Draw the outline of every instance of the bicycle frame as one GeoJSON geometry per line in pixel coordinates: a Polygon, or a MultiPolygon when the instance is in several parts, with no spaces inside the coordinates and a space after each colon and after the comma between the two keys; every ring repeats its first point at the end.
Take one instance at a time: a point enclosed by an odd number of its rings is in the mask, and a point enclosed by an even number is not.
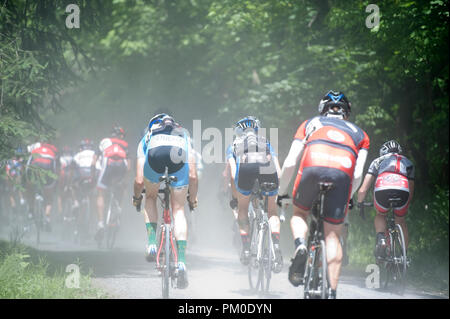
{"type": "Polygon", "coordinates": [[[307,299],[314,297],[326,298],[328,294],[329,283],[327,262],[326,259],[326,248],[324,236],[323,222],[324,216],[324,203],[326,192],[333,187],[333,183],[319,183],[320,192],[317,200],[313,205],[309,227],[308,250],[308,256],[304,276],[304,298],[307,299]]]}
{"type": "Polygon", "coordinates": [[[390,205],[387,217],[386,218],[387,228],[386,233],[386,240],[387,246],[386,257],[378,259],[383,263],[386,270],[387,271],[384,284],[384,288],[386,288],[391,277],[395,282],[399,281],[402,294],[404,286],[404,281],[408,264],[406,253],[405,240],[404,242],[403,230],[400,224],[395,223],[394,205],[400,199],[394,198],[389,200],[390,205]],[[400,252],[400,256],[395,255],[400,252]],[[396,245],[400,245],[400,247],[396,247],[396,245]]]}
{"type": "Polygon", "coordinates": [[[178,259],[177,250],[174,243],[173,228],[173,218],[170,206],[170,184],[177,179],[176,178],[168,175],[168,167],[165,168],[165,173],[159,180],[164,183],[164,188],[159,190],[158,193],[163,193],[163,222],[161,226],[160,240],[156,258],[156,267],[162,274],[162,297],[166,299],[169,297],[169,278],[171,278],[172,287],[174,287],[174,282],[177,276],[177,269],[178,259]],[[164,252],[164,263],[161,263],[161,259],[163,250],[164,252]]]}
{"type": "MultiPolygon", "coordinates": [[[[248,274],[250,287],[256,290],[267,291],[270,283],[272,271],[272,265],[275,260],[275,252],[271,235],[271,230],[268,217],[268,195],[262,195],[262,189],[258,186],[258,190],[252,192],[252,197],[250,201],[251,206],[249,210],[249,217],[252,221],[251,238],[251,258],[255,258],[249,262],[248,274]],[[253,268],[258,268],[258,275],[254,286],[251,273],[253,268]],[[267,241],[270,250],[268,254],[265,249],[264,245],[267,241]],[[264,285],[264,272],[266,275],[266,285],[264,285]],[[253,253],[256,246],[256,255],[253,253]]],[[[266,183],[262,183],[264,188],[266,183]]]]}

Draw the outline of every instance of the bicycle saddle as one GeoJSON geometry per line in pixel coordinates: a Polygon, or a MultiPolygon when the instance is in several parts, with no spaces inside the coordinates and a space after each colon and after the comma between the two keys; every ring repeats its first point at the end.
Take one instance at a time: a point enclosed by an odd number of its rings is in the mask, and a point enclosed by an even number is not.
{"type": "Polygon", "coordinates": [[[334,186],[332,182],[319,182],[319,187],[320,191],[327,191],[333,188],[333,186],[334,186]]]}
{"type": "Polygon", "coordinates": [[[265,192],[269,192],[275,190],[277,188],[277,184],[268,182],[265,182],[260,185],[261,190],[265,192]]]}

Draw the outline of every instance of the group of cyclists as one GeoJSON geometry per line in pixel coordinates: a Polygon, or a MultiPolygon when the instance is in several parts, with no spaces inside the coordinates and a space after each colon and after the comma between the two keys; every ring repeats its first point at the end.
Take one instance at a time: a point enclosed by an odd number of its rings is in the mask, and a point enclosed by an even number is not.
{"type": "MultiPolygon", "coordinates": [[[[248,213],[252,190],[256,181],[273,185],[273,189],[263,192],[268,198],[268,214],[275,254],[274,273],[281,272],[283,261],[280,245],[280,219],[277,212],[277,206],[293,205],[293,215],[290,222],[295,248],[287,278],[294,287],[302,284],[307,255],[308,215],[319,193],[319,182],[331,182],[334,186],[327,194],[324,204],[324,232],[330,289],[329,299],[335,298],[343,257],[343,249],[340,240],[350,201],[358,188],[357,207],[363,210],[364,200],[370,187],[375,181],[374,200],[377,213],[375,220],[376,240],[375,256],[382,255],[386,249],[386,213],[389,208],[387,195],[397,194],[401,201],[394,210],[396,221],[407,235],[405,218],[414,190],[414,165],[403,155],[399,143],[392,139],[382,145],[379,157],[372,162],[360,188],[370,143],[368,135],[360,128],[348,120],[351,112],[351,104],[342,92],[329,91],[319,102],[318,115],[301,123],[294,136],[288,155],[281,168],[278,158],[269,141],[258,133],[262,125],[255,116],[248,116],[235,123],[233,143],[229,146],[226,153],[225,184],[230,185],[232,197],[229,205],[238,224],[242,245],[240,260],[242,264],[248,265],[250,256],[249,219],[248,213]],[[298,168],[292,192],[289,186],[297,166],[298,168]]],[[[188,287],[185,253],[186,249],[187,225],[184,207],[187,200],[192,207],[197,206],[198,179],[195,154],[187,132],[170,114],[160,113],[150,119],[145,135],[139,143],[137,151],[137,169],[134,183],[132,203],[139,208],[144,197],[141,191],[145,188],[144,215],[148,238],[146,253],[147,260],[154,261],[156,254],[156,233],[158,217],[156,203],[160,178],[168,167],[168,174],[178,178],[171,186],[171,202],[174,220],[174,231],[177,245],[180,288],[188,287]]]]}
{"type": "MultiPolygon", "coordinates": [[[[375,182],[374,201],[377,212],[374,223],[376,234],[375,256],[382,256],[386,249],[386,213],[389,208],[388,194],[396,193],[401,201],[394,210],[396,221],[403,229],[408,244],[408,235],[405,219],[414,191],[414,166],[402,153],[402,149],[398,142],[391,140],[383,144],[378,158],[373,160],[363,180],[363,173],[370,144],[368,134],[349,120],[352,105],[342,92],[329,91],[319,102],[318,115],[301,123],[295,134],[287,156],[282,166],[268,139],[260,134],[261,124],[256,116],[248,116],[235,122],[233,141],[226,151],[226,166],[223,175],[231,191],[230,208],[237,223],[242,244],[240,258],[241,264],[248,265],[250,257],[249,218],[248,214],[252,190],[256,181],[273,185],[273,189],[263,192],[268,198],[267,210],[274,248],[275,260],[273,271],[278,274],[283,269],[283,259],[280,244],[280,219],[276,208],[292,204],[293,212],[290,222],[295,250],[288,272],[288,280],[294,287],[302,284],[307,255],[308,217],[319,192],[319,182],[331,182],[334,186],[327,194],[324,204],[324,233],[330,290],[329,298],[335,298],[343,257],[341,238],[350,202],[357,189],[357,205],[361,210],[368,191],[375,182]],[[296,175],[292,190],[290,184],[295,171],[296,175]]],[[[54,195],[58,196],[58,210],[60,214],[65,196],[73,196],[76,207],[79,187],[92,187],[92,195],[96,197],[97,219],[96,240],[101,242],[104,230],[105,192],[115,185],[121,187],[123,195],[127,172],[131,169],[129,152],[123,128],[115,125],[110,136],[102,139],[97,146],[90,139],[82,139],[76,150],[65,146],[60,152],[57,147],[49,143],[42,142],[29,145],[26,152],[18,151],[15,157],[6,163],[6,174],[11,196],[8,201],[13,208],[26,200],[32,213],[36,185],[39,185],[45,205],[45,227],[49,230],[54,195]],[[19,183],[25,187],[18,188],[19,183]]],[[[145,197],[143,213],[147,233],[146,256],[147,261],[155,261],[157,252],[157,236],[158,218],[157,201],[161,177],[166,173],[177,178],[171,185],[171,205],[178,260],[178,288],[186,288],[188,284],[186,262],[186,253],[188,225],[185,213],[186,202],[191,208],[198,205],[199,166],[201,162],[188,133],[170,114],[160,113],[151,118],[142,138],[137,145],[136,173],[133,188],[132,204],[139,208],[145,197]]]]}
{"type": "Polygon", "coordinates": [[[102,241],[104,234],[104,228],[105,192],[114,186],[123,185],[130,167],[128,152],[128,143],[124,140],[125,132],[122,127],[114,125],[110,136],[102,139],[97,146],[91,139],[82,139],[76,147],[64,146],[60,149],[49,142],[37,142],[27,146],[26,152],[18,148],[14,157],[6,162],[6,177],[5,188],[8,194],[7,203],[13,213],[17,213],[25,208],[18,205],[26,203],[27,216],[31,219],[35,213],[35,195],[39,194],[43,199],[44,207],[43,230],[51,232],[52,219],[62,222],[63,216],[63,203],[70,198],[73,204],[69,209],[73,215],[86,213],[75,209],[79,206],[81,198],[81,191],[90,193],[92,199],[96,204],[97,226],[95,238],[98,242],[102,241]],[[57,215],[52,218],[52,205],[57,202],[57,215]]]}

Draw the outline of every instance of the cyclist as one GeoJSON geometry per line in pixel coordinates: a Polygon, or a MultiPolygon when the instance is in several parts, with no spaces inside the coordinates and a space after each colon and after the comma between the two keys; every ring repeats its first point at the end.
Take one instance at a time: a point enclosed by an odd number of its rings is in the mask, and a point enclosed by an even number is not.
{"type": "Polygon", "coordinates": [[[63,209],[62,208],[62,203],[63,197],[68,196],[72,196],[69,193],[69,187],[72,181],[72,169],[73,153],[72,149],[68,146],[64,146],[62,149],[60,159],[60,165],[58,187],[58,210],[61,218],[63,209]]]}
{"type": "Polygon", "coordinates": [[[45,216],[43,220],[44,231],[50,232],[51,230],[50,218],[57,180],[59,168],[59,158],[58,149],[54,145],[47,143],[42,143],[38,142],[30,145],[27,148],[30,155],[27,162],[25,171],[26,173],[26,195],[30,210],[32,213],[34,211],[35,195],[36,191],[40,191],[44,200],[45,210],[45,216]]]}
{"type": "Polygon", "coordinates": [[[280,168],[277,155],[274,152],[268,140],[257,133],[260,127],[260,121],[256,118],[252,116],[248,116],[238,121],[235,125],[235,138],[232,147],[228,149],[227,158],[230,168],[232,183],[236,190],[235,195],[237,199],[238,217],[238,221],[242,242],[242,249],[240,259],[242,264],[248,265],[250,257],[250,244],[248,211],[250,202],[250,196],[256,179],[258,179],[260,184],[267,182],[276,184],[275,190],[262,194],[268,196],[268,213],[275,253],[275,262],[274,273],[281,272],[283,263],[279,240],[280,240],[280,220],[277,213],[276,201],[276,197],[278,190],[280,168]]]}
{"type": "Polygon", "coordinates": [[[104,197],[107,190],[117,189],[120,193],[115,194],[117,199],[120,203],[124,188],[119,186],[125,182],[125,176],[130,169],[128,157],[128,143],[124,140],[125,136],[125,132],[123,128],[117,125],[112,128],[111,137],[105,138],[100,141],[99,149],[94,160],[96,163],[98,160],[99,174],[97,182],[97,205],[98,221],[97,232],[95,236],[96,241],[100,242],[103,240],[104,232],[104,212],[105,204],[104,197]]]}
{"type": "MultiPolygon", "coordinates": [[[[78,151],[73,158],[73,183],[75,190],[76,206],[78,206],[81,195],[81,187],[93,187],[96,179],[96,171],[95,167],[96,161],[96,156],[95,147],[93,141],[89,139],[84,139],[80,141],[78,151]]],[[[89,192],[93,191],[93,189],[89,189],[89,192]]]]}
{"type": "Polygon", "coordinates": [[[185,255],[187,235],[187,223],[184,208],[189,190],[190,207],[197,206],[198,181],[195,155],[192,149],[187,132],[169,115],[162,113],[156,115],[149,121],[147,134],[143,137],[138,146],[137,155],[137,168],[134,186],[133,206],[140,205],[143,198],[141,192],[145,185],[146,195],[144,216],[148,237],[148,243],[146,251],[146,257],[149,262],[155,260],[156,254],[156,231],[158,216],[156,202],[160,184],[159,177],[164,175],[166,166],[170,176],[176,176],[178,180],[171,184],[171,204],[174,221],[174,234],[177,242],[178,268],[178,274],[177,287],[183,289],[188,286],[186,263],[185,255]]]}
{"type": "Polygon", "coordinates": [[[303,122],[298,129],[296,133],[288,155],[283,165],[280,184],[278,203],[281,204],[282,200],[288,198],[287,192],[290,181],[298,161],[300,164],[292,193],[294,208],[293,215],[291,219],[291,229],[295,242],[296,249],[289,271],[288,278],[292,285],[297,286],[302,283],[307,254],[306,239],[308,229],[307,218],[313,203],[319,193],[318,182],[332,182],[335,186],[327,193],[324,205],[325,216],[324,221],[324,233],[326,244],[328,270],[331,292],[329,298],[336,298],[336,290],[342,262],[342,249],[339,238],[347,211],[347,206],[351,196],[359,186],[370,143],[367,134],[357,126],[347,121],[351,110],[351,105],[343,93],[330,91],[321,100],[318,107],[319,115],[303,122]]]}
{"type": "Polygon", "coordinates": [[[15,156],[6,162],[5,169],[6,167],[6,175],[7,179],[5,184],[7,192],[9,195],[9,204],[12,209],[15,210],[17,209],[19,204],[22,205],[24,204],[24,197],[20,188],[20,186],[22,183],[22,178],[24,167],[24,162],[22,149],[19,147],[15,152],[15,156]],[[16,203],[18,199],[19,203],[16,203]]]}
{"type": "Polygon", "coordinates": [[[405,218],[408,210],[409,204],[412,199],[414,190],[414,178],[415,170],[411,161],[401,154],[402,149],[399,143],[394,140],[391,140],[384,143],[380,149],[379,157],[372,161],[361,187],[358,192],[358,207],[361,208],[365,197],[369,189],[375,180],[374,197],[374,203],[377,213],[375,217],[374,223],[376,234],[375,257],[385,257],[386,243],[386,239],[385,235],[386,229],[386,214],[389,209],[389,198],[393,195],[401,199],[396,208],[394,208],[395,222],[401,225],[404,235],[406,249],[408,246],[408,231],[405,218]]]}

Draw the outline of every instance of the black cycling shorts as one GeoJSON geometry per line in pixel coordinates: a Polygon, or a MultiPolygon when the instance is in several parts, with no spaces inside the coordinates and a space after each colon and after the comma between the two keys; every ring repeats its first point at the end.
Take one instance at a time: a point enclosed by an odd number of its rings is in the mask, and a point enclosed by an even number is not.
{"type": "Polygon", "coordinates": [[[324,218],[328,223],[335,224],[339,224],[343,223],[347,212],[347,208],[350,195],[350,190],[351,184],[350,177],[344,172],[336,168],[320,167],[315,166],[313,167],[304,167],[302,173],[298,186],[294,188],[293,197],[293,203],[298,207],[309,212],[314,202],[319,197],[319,182],[329,182],[333,183],[333,188],[326,193],[324,202],[324,218]]]}
{"type": "MultiPolygon", "coordinates": [[[[278,192],[278,176],[276,170],[272,169],[269,168],[270,163],[266,165],[259,163],[241,163],[237,162],[235,184],[238,191],[242,194],[248,196],[251,192],[257,178],[260,184],[267,182],[268,183],[274,183],[275,185],[274,189],[271,191],[263,194],[270,196],[275,196],[278,192]]],[[[272,168],[275,168],[272,162],[272,168]]]]}
{"type": "Polygon", "coordinates": [[[122,184],[127,172],[127,168],[125,160],[118,160],[104,159],[108,161],[107,162],[106,166],[101,173],[97,185],[99,188],[104,189],[110,188],[118,184],[122,184]]]}

